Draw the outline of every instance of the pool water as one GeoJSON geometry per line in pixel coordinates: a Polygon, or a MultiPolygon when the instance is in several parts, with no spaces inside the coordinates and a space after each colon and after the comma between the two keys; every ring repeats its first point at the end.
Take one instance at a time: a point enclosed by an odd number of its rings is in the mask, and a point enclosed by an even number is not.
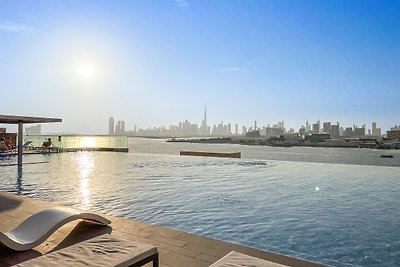
{"type": "MultiPolygon", "coordinates": [[[[274,148],[275,153],[285,155],[285,160],[265,159],[272,155],[263,147],[246,147],[242,159],[213,158],[180,156],[175,154],[181,145],[163,143],[159,140],[134,140],[130,153],[88,152],[25,156],[25,162],[48,162],[39,164],[26,164],[19,172],[16,166],[5,166],[15,159],[2,159],[0,186],[5,191],[58,203],[83,209],[87,209],[207,236],[336,266],[400,266],[400,209],[399,205],[400,187],[399,167],[362,164],[366,158],[373,160],[369,150],[360,156],[361,165],[337,163],[337,151],[307,150],[299,157],[297,149],[293,160],[289,155],[294,152],[285,148],[274,148]],[[309,162],[310,157],[323,158],[326,162],[309,162]],[[143,153],[147,146],[149,153],[143,153]],[[313,155],[323,153],[324,157],[313,155]],[[152,151],[156,146],[160,150],[152,151]]],[[[224,145],[216,148],[227,150],[238,150],[237,146],[224,145]]],[[[339,151],[354,159],[354,150],[339,151]]],[[[204,150],[211,146],[195,146],[204,150]]]]}

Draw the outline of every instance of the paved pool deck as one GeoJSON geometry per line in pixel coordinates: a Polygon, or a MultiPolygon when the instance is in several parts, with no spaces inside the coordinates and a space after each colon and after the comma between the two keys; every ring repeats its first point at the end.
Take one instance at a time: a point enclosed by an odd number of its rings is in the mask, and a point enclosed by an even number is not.
{"type": "MultiPolygon", "coordinates": [[[[104,216],[111,220],[110,226],[104,226],[96,225],[83,221],[74,221],[67,224],[58,230],[43,243],[37,247],[31,250],[23,252],[15,252],[0,244],[0,266],[11,266],[22,262],[74,244],[100,235],[110,233],[114,235],[123,237],[127,239],[157,246],[160,257],[160,267],[205,267],[210,265],[227,254],[232,250],[243,253],[277,263],[290,266],[325,266],[319,264],[285,256],[240,245],[209,238],[171,229],[166,228],[102,214],[104,216]]],[[[59,206],[57,203],[49,202],[18,196],[8,193],[0,192],[0,231],[5,232],[9,231],[16,227],[21,221],[33,214],[47,208],[59,206]]],[[[150,263],[144,266],[152,266],[150,263]]]]}

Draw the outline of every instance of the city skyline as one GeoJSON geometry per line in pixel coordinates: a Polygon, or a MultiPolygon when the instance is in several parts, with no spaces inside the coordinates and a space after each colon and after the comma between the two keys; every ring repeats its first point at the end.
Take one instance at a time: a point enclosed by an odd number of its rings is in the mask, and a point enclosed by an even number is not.
{"type": "Polygon", "coordinates": [[[317,1],[261,0],[239,1],[234,0],[210,1],[171,0],[163,1],[40,1],[2,1],[0,9],[0,78],[2,97],[0,113],[7,114],[63,118],[63,124],[43,125],[43,132],[95,134],[107,133],[103,123],[110,115],[125,120],[127,129],[136,125],[142,128],[165,125],[175,125],[183,119],[201,123],[202,113],[201,108],[205,103],[209,112],[208,125],[217,124],[221,121],[250,125],[255,121],[263,124],[284,120],[287,127],[296,129],[307,121],[339,121],[344,125],[378,122],[383,131],[399,123],[400,106],[397,102],[400,97],[400,1],[317,1]]]}
{"type": "Polygon", "coordinates": [[[259,131],[262,136],[278,136],[282,134],[313,134],[330,133],[332,137],[347,136],[373,136],[380,137],[385,135],[387,131],[400,128],[400,125],[394,125],[387,129],[382,129],[377,122],[371,122],[369,127],[364,123],[360,125],[355,124],[349,125],[342,124],[337,120],[334,124],[330,121],[322,121],[320,120],[313,122],[307,120],[300,126],[297,129],[285,127],[285,122],[282,120],[275,123],[269,123],[265,124],[254,121],[252,125],[240,125],[234,122],[225,122],[221,121],[217,124],[212,124],[208,125],[207,120],[207,108],[205,107],[203,119],[200,124],[185,120],[180,122],[176,125],[171,124],[167,125],[156,126],[145,128],[141,128],[134,124],[133,129],[125,128],[125,120],[119,120],[115,123],[114,117],[109,117],[108,130],[109,135],[119,134],[133,136],[197,136],[219,136],[242,135],[254,131],[259,131]]]}
{"type": "MultiPolygon", "coordinates": [[[[378,135],[383,135],[394,127],[400,127],[400,123],[391,125],[386,128],[381,127],[379,121],[362,122],[358,124],[354,123],[346,124],[342,123],[337,120],[333,121],[328,121],[319,119],[315,121],[310,120],[306,120],[297,127],[285,127],[282,125],[286,125],[285,120],[281,120],[274,122],[269,122],[265,120],[259,121],[254,120],[251,122],[245,124],[241,124],[235,121],[229,122],[222,120],[208,124],[206,107],[205,107],[203,120],[198,124],[198,120],[194,122],[185,119],[174,124],[173,123],[161,125],[156,125],[145,127],[132,123],[127,123],[122,117],[115,120],[113,116],[108,117],[108,127],[99,132],[92,133],[86,132],[65,132],[54,130],[56,131],[50,131],[46,130],[46,124],[42,125],[35,125],[24,127],[29,131],[33,128],[34,134],[44,133],[75,134],[96,134],[100,135],[109,134],[122,134],[127,133],[151,131],[155,129],[159,130],[164,129],[179,128],[181,124],[187,124],[197,128],[199,132],[206,136],[207,131],[211,136],[213,131],[215,132],[215,127],[230,127],[230,134],[242,134],[255,129],[260,130],[267,127],[274,128],[284,128],[286,132],[291,132],[298,133],[303,127],[306,131],[315,132],[313,126],[318,123],[320,125],[318,128],[320,133],[323,133],[325,128],[325,123],[329,123],[331,125],[338,125],[342,128],[365,128],[366,135],[370,129],[371,133],[369,134],[373,136],[374,128],[379,130],[381,134],[378,135]],[[255,124],[261,126],[256,128],[255,124]],[[237,126],[237,131],[235,130],[237,126]]],[[[1,125],[9,131],[16,131],[16,126],[12,125],[1,125]]],[[[202,135],[196,133],[197,136],[202,135]]]]}

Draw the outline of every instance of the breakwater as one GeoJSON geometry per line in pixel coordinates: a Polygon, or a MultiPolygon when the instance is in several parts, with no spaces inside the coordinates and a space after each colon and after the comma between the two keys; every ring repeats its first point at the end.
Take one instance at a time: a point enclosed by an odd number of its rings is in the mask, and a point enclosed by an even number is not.
{"type": "Polygon", "coordinates": [[[197,156],[214,157],[218,157],[237,158],[241,158],[241,152],[217,152],[199,151],[180,151],[180,155],[191,156],[197,156]]]}

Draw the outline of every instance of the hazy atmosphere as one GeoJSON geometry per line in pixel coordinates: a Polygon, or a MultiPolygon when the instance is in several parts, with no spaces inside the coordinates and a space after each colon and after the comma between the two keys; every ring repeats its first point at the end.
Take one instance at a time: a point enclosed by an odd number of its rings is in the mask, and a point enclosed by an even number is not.
{"type": "Polygon", "coordinates": [[[43,125],[43,132],[82,133],[107,133],[109,116],[125,121],[127,131],[137,126],[142,128],[174,124],[186,119],[194,123],[201,123],[206,104],[209,124],[215,124],[222,121],[250,125],[256,120],[261,125],[271,124],[283,119],[287,126],[296,130],[307,121],[340,121],[341,125],[370,124],[375,120],[384,132],[392,126],[400,124],[400,74],[400,1],[394,1],[211,1],[168,0],[158,1],[0,1],[0,91],[2,95],[0,114],[58,117],[63,119],[62,123],[43,125]]]}

